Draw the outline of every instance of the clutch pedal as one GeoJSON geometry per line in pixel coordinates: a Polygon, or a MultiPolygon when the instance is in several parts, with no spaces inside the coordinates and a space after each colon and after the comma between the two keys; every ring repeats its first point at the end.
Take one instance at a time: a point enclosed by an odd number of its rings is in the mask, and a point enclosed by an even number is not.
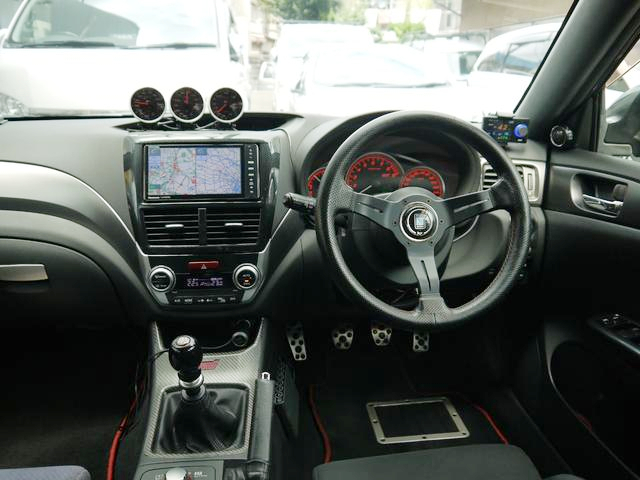
{"type": "Polygon", "coordinates": [[[352,326],[348,325],[342,325],[334,329],[333,328],[331,335],[333,343],[336,349],[341,350],[346,350],[350,349],[353,342],[354,336],[354,330],[352,326]]]}
{"type": "Polygon", "coordinates": [[[430,337],[429,333],[419,332],[413,332],[413,351],[419,353],[429,352],[429,347],[430,337]]]}
{"type": "Polygon", "coordinates": [[[389,345],[391,340],[392,329],[386,325],[379,323],[373,323],[371,326],[371,334],[375,345],[381,347],[389,345]]]}
{"type": "Polygon", "coordinates": [[[286,333],[288,344],[291,350],[292,355],[295,361],[303,361],[307,359],[306,344],[302,324],[300,322],[286,326],[286,333]]]}

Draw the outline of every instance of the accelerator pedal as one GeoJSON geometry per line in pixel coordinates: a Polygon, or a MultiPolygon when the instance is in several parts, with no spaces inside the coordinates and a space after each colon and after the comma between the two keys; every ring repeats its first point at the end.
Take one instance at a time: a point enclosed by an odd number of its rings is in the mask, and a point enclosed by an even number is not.
{"type": "Polygon", "coordinates": [[[429,347],[430,337],[429,333],[421,332],[417,332],[413,331],[413,351],[417,353],[424,353],[429,351],[429,347]]]}

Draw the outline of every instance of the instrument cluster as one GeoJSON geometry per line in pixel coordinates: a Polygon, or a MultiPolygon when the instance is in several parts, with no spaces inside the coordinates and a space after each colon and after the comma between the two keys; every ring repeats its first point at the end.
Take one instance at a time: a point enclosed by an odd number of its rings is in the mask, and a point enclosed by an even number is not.
{"type": "MultiPolygon", "coordinates": [[[[368,152],[358,158],[350,165],[345,178],[346,183],[357,192],[366,193],[372,195],[391,192],[404,187],[417,186],[429,190],[439,197],[444,197],[446,188],[445,182],[440,172],[431,166],[426,165],[418,159],[409,156],[396,153],[376,152],[368,152]]],[[[313,171],[308,177],[306,183],[308,196],[316,197],[327,166],[321,166],[313,171]]]]}
{"type": "MultiPolygon", "coordinates": [[[[195,123],[204,116],[207,105],[209,108],[209,112],[216,122],[230,124],[236,122],[243,114],[244,104],[242,96],[234,89],[226,87],[216,90],[206,102],[202,94],[192,87],[183,87],[176,90],[169,99],[169,113],[181,123],[195,123]]],[[[130,105],[134,116],[142,123],[156,123],[166,115],[167,105],[161,91],[151,87],[146,87],[138,90],[132,95],[130,105]]]]}

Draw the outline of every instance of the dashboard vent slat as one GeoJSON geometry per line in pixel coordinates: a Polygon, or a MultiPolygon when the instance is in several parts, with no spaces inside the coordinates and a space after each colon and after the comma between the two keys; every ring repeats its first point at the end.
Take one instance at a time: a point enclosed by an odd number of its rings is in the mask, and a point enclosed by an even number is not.
{"type": "MultiPolygon", "coordinates": [[[[498,175],[497,175],[492,167],[488,165],[486,165],[483,172],[482,179],[482,189],[486,190],[490,188],[496,183],[498,179],[498,175]]],[[[524,180],[524,174],[522,166],[515,166],[522,180],[524,180]]]]}
{"type": "Polygon", "coordinates": [[[220,246],[250,246],[259,244],[261,236],[261,210],[259,206],[248,205],[224,211],[210,208],[205,209],[201,207],[178,208],[174,207],[168,208],[152,207],[142,211],[144,229],[147,243],[150,247],[195,247],[220,246]]]}
{"type": "Polygon", "coordinates": [[[143,211],[143,221],[148,244],[152,246],[198,246],[200,242],[198,212],[196,208],[185,210],[166,209],[147,211],[143,211]]]}
{"type": "Polygon", "coordinates": [[[228,244],[241,245],[253,245],[258,243],[260,236],[260,209],[257,207],[247,207],[240,210],[236,210],[228,212],[216,212],[208,211],[206,217],[206,241],[207,245],[224,245],[228,244]]]}

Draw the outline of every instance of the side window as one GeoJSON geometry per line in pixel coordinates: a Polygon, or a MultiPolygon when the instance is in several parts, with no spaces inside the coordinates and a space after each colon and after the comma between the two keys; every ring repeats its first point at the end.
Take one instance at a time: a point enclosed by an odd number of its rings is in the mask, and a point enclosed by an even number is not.
{"type": "Polygon", "coordinates": [[[599,148],[601,152],[640,160],[640,42],[634,46],[609,79],[606,84],[604,92],[604,100],[605,108],[604,119],[601,123],[601,131],[599,148]]]}
{"type": "Polygon", "coordinates": [[[504,63],[503,72],[507,73],[533,76],[537,70],[543,58],[550,46],[551,40],[528,42],[516,44],[512,44],[506,57],[504,63]]]}
{"type": "Polygon", "coordinates": [[[479,64],[477,68],[478,71],[493,72],[501,72],[503,65],[505,57],[505,51],[498,51],[491,54],[482,60],[479,64]]]}

